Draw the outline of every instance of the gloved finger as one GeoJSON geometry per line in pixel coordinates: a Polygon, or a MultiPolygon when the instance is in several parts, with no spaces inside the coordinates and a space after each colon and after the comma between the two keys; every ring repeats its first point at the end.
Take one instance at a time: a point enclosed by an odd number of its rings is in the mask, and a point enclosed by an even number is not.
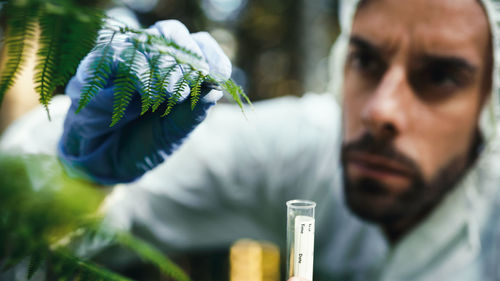
{"type": "Polygon", "coordinates": [[[180,22],[176,20],[167,20],[161,21],[156,22],[153,26],[162,36],[175,42],[179,45],[195,53],[200,56],[204,56],[202,52],[196,43],[191,37],[188,29],[180,22]]]}
{"type": "Polygon", "coordinates": [[[163,36],[165,39],[173,41],[179,46],[193,53],[201,58],[201,60],[175,48],[161,45],[155,46],[160,50],[174,54],[177,57],[184,61],[189,62],[194,65],[200,70],[205,73],[209,71],[209,67],[205,60],[203,53],[196,42],[192,38],[187,28],[183,24],[176,20],[167,20],[165,21],[159,21],[148,30],[149,33],[163,36]]]}
{"type": "Polygon", "coordinates": [[[192,37],[203,53],[208,63],[209,67],[209,73],[218,79],[222,80],[226,80],[230,78],[232,70],[231,62],[230,61],[214,38],[206,32],[199,32],[192,34],[192,37]]]}
{"type": "Polygon", "coordinates": [[[214,103],[214,104],[223,96],[223,92],[221,90],[211,89],[213,90],[209,90],[208,93],[201,98],[200,101],[204,103],[214,103]]]}

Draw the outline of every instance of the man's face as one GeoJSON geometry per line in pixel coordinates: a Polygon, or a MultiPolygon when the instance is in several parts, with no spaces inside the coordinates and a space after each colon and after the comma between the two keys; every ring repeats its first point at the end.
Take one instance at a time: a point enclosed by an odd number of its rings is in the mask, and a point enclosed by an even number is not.
{"type": "Polygon", "coordinates": [[[489,28],[485,12],[477,0],[366,0],[360,6],[354,20],[344,78],[343,157],[346,200],[353,211],[366,219],[380,223],[388,223],[411,219],[420,216],[434,206],[457,181],[471,162],[471,153],[478,135],[478,118],[490,87],[491,57],[489,28]]]}

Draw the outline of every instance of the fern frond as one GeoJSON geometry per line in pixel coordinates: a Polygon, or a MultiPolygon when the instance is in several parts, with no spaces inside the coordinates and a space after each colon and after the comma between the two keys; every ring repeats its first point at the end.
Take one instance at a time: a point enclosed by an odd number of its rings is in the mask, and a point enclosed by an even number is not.
{"type": "Polygon", "coordinates": [[[64,86],[74,74],[78,65],[85,55],[89,53],[95,45],[98,32],[103,22],[104,15],[100,11],[96,11],[91,9],[85,9],[81,8],[82,10],[75,11],[75,15],[65,16],[62,33],[65,35],[62,37],[61,48],[59,52],[58,65],[56,76],[58,86],[64,86]]]}
{"type": "Polygon", "coordinates": [[[118,233],[116,236],[116,241],[120,244],[128,248],[138,255],[141,259],[154,265],[160,269],[162,273],[173,278],[178,281],[190,281],[190,278],[174,263],[160,252],[151,246],[147,243],[127,233],[118,233]]]}
{"type": "Polygon", "coordinates": [[[197,77],[193,86],[191,89],[190,97],[191,101],[191,110],[195,110],[194,109],[199,100],[201,93],[201,86],[204,81],[205,81],[206,77],[201,71],[198,71],[197,73],[197,77]]]}
{"type": "Polygon", "coordinates": [[[188,87],[189,87],[189,77],[191,73],[190,72],[186,72],[179,81],[176,82],[172,95],[168,98],[167,103],[167,107],[165,111],[162,115],[162,117],[163,117],[169,114],[174,106],[175,106],[181,97],[183,91],[188,87]]]}
{"type": "Polygon", "coordinates": [[[82,108],[86,106],[90,101],[101,89],[105,88],[111,76],[112,72],[112,68],[114,52],[112,45],[115,33],[112,33],[105,45],[101,48],[95,50],[96,57],[95,57],[90,65],[89,70],[90,72],[88,77],[86,80],[86,84],[83,88],[80,97],[79,103],[76,112],[80,112],[82,108]]]}
{"type": "Polygon", "coordinates": [[[36,12],[31,9],[25,9],[11,6],[6,8],[8,16],[7,21],[8,28],[4,46],[7,48],[6,60],[7,59],[4,69],[2,71],[0,78],[0,104],[1,104],[4,96],[7,91],[14,83],[21,70],[24,65],[27,52],[33,47],[31,42],[35,36],[35,28],[36,12]]]}
{"type": "Polygon", "coordinates": [[[40,31],[39,48],[37,54],[38,59],[35,68],[35,89],[40,96],[39,99],[40,103],[45,107],[48,114],[48,104],[58,84],[56,73],[57,75],[58,62],[57,58],[62,46],[62,37],[65,36],[62,32],[64,23],[63,16],[44,13],[41,13],[39,20],[40,31]]]}
{"type": "Polygon", "coordinates": [[[172,65],[168,67],[161,74],[161,70],[158,78],[157,81],[154,86],[154,90],[157,94],[158,93],[153,102],[152,107],[152,112],[155,112],[162,103],[165,102],[167,94],[166,90],[165,90],[168,85],[170,77],[178,66],[177,64],[172,64],[172,65]]]}
{"type": "Polygon", "coordinates": [[[158,75],[159,69],[159,64],[161,56],[159,55],[155,55],[149,58],[148,57],[149,70],[144,73],[141,78],[142,90],[142,97],[141,95],[142,104],[141,115],[147,112],[152,105],[154,101],[159,94],[159,92],[155,91],[158,87],[155,87],[155,79],[158,75]]]}
{"type": "Polygon", "coordinates": [[[112,272],[91,262],[78,258],[64,250],[58,250],[54,252],[52,258],[53,263],[59,266],[57,272],[56,272],[58,276],[63,277],[73,276],[75,279],[81,276],[93,280],[120,281],[132,281],[132,280],[112,272]]]}
{"type": "Polygon", "coordinates": [[[28,280],[31,279],[34,274],[40,267],[44,261],[45,261],[46,257],[45,251],[41,250],[42,251],[37,251],[31,254],[30,260],[27,273],[27,278],[28,280]]]}
{"type": "Polygon", "coordinates": [[[113,126],[122,119],[136,89],[137,79],[140,66],[138,63],[138,54],[140,54],[137,50],[136,44],[133,45],[124,49],[120,55],[123,60],[124,61],[119,63],[116,77],[114,80],[114,97],[112,119],[110,126],[113,126]]]}
{"type": "Polygon", "coordinates": [[[230,94],[234,100],[243,111],[243,103],[241,99],[241,95],[243,92],[241,88],[237,85],[236,85],[232,79],[228,79],[227,81],[223,82],[222,87],[226,93],[230,94]]]}

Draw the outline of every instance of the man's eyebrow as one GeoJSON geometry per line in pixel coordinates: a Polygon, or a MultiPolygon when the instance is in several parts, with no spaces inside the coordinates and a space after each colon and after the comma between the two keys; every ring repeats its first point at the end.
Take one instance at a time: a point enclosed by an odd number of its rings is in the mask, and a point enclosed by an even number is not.
{"type": "Polygon", "coordinates": [[[429,55],[425,55],[422,57],[422,61],[426,64],[440,65],[446,67],[463,70],[469,72],[473,74],[477,71],[477,67],[466,60],[466,59],[458,57],[452,56],[429,55]]]}
{"type": "Polygon", "coordinates": [[[379,47],[376,46],[367,40],[357,35],[352,35],[350,38],[350,44],[355,46],[355,47],[369,51],[374,53],[378,53],[379,51],[379,47]]]}

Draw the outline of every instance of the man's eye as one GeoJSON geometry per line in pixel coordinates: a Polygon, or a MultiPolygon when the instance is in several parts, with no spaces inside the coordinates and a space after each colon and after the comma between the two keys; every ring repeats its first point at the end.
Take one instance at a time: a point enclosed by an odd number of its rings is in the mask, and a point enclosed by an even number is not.
{"type": "Polygon", "coordinates": [[[356,51],[349,54],[349,64],[355,69],[365,74],[374,75],[381,75],[381,72],[383,72],[383,65],[378,58],[377,59],[374,55],[367,52],[356,51]]]}
{"type": "Polygon", "coordinates": [[[427,78],[427,82],[431,84],[432,85],[440,87],[456,87],[460,85],[460,82],[458,78],[454,74],[447,70],[438,67],[431,69],[428,71],[427,78]]]}
{"type": "Polygon", "coordinates": [[[458,92],[469,84],[469,80],[468,76],[455,69],[445,66],[434,65],[431,67],[426,67],[411,74],[411,80],[414,87],[422,98],[429,100],[434,100],[438,101],[450,96],[454,93],[458,92]]]}

